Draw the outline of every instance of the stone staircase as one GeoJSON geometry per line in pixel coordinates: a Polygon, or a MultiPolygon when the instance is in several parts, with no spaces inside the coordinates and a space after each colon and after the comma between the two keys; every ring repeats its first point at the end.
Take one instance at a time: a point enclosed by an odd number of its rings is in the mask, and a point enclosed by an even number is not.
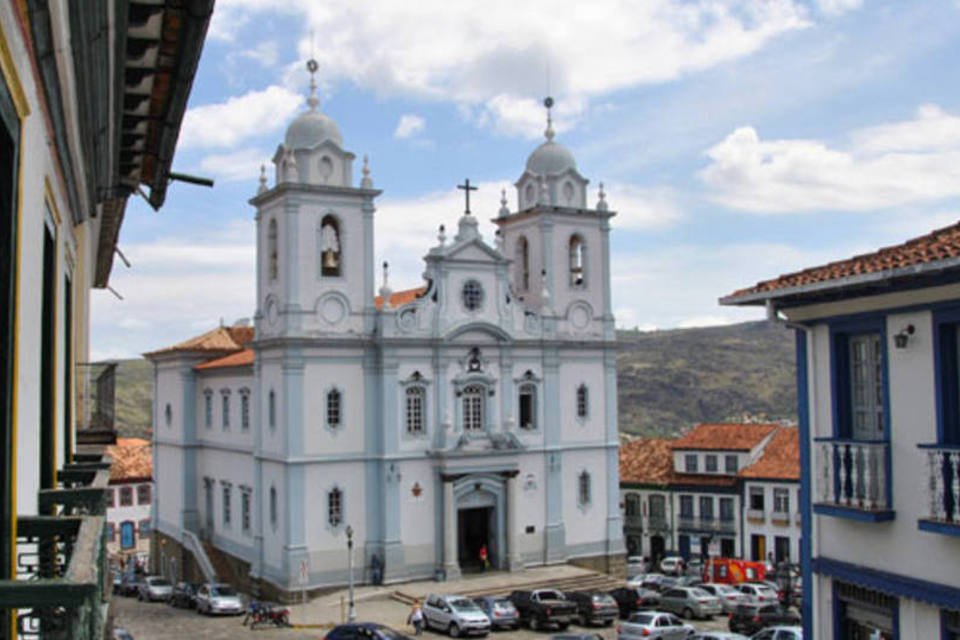
{"type": "MultiPolygon", "coordinates": [[[[507,584],[501,583],[494,585],[479,586],[475,588],[459,589],[456,594],[473,598],[478,597],[507,595],[514,590],[531,590],[549,588],[564,591],[607,591],[623,586],[624,581],[607,574],[592,572],[588,572],[581,575],[552,579],[548,578],[524,581],[522,579],[512,580],[507,584]]],[[[390,595],[391,599],[410,605],[416,599],[423,600],[427,594],[396,590],[390,595]]],[[[434,592],[444,592],[442,585],[438,584],[434,592]]],[[[506,578],[512,574],[503,572],[502,576],[506,578]]]]}

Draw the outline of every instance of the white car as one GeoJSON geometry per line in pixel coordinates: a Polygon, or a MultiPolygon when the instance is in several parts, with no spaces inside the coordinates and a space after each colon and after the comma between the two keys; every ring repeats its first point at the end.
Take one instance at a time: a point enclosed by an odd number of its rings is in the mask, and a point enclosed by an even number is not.
{"type": "Polygon", "coordinates": [[[684,562],[682,557],[678,556],[667,556],[661,560],[659,567],[661,572],[667,575],[678,575],[681,570],[681,566],[684,562]]]}
{"type": "Polygon", "coordinates": [[[717,597],[720,601],[724,613],[731,614],[737,605],[743,604],[748,604],[750,601],[750,597],[733,586],[725,583],[706,583],[698,585],[698,588],[708,592],[717,597]]]}
{"type": "Polygon", "coordinates": [[[764,629],[752,636],[750,640],[803,640],[803,633],[801,627],[795,627],[777,626],[764,629]]]}
{"type": "Polygon", "coordinates": [[[216,614],[239,615],[244,613],[244,606],[237,591],[230,584],[217,583],[211,584],[203,584],[197,591],[196,598],[196,609],[198,614],[216,614]]]}
{"type": "Polygon", "coordinates": [[[696,632],[694,627],[683,622],[671,613],[659,611],[643,611],[632,614],[628,619],[617,626],[617,640],[645,640],[649,639],[670,640],[686,640],[696,632]]]}
{"type": "Polygon", "coordinates": [[[147,576],[138,586],[138,599],[142,601],[165,601],[169,599],[172,594],[172,586],[170,582],[161,576],[147,576]]]}
{"type": "Polygon", "coordinates": [[[761,605],[774,604],[779,602],[778,594],[775,590],[766,584],[760,583],[743,583],[737,586],[740,592],[748,596],[749,600],[747,603],[761,605]]]}
{"type": "Polygon", "coordinates": [[[630,556],[627,558],[626,569],[626,574],[628,579],[637,575],[646,573],[648,570],[647,563],[642,556],[630,556]]]}
{"type": "Polygon", "coordinates": [[[432,627],[448,633],[452,637],[473,634],[484,636],[490,632],[491,624],[490,618],[484,612],[473,600],[460,595],[444,595],[430,594],[426,599],[422,607],[426,628],[432,627]]]}

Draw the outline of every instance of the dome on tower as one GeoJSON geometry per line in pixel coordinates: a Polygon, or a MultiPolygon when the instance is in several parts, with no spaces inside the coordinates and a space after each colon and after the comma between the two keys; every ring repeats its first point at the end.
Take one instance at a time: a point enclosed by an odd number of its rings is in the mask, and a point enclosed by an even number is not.
{"type": "Polygon", "coordinates": [[[553,140],[555,134],[553,129],[550,111],[554,103],[553,98],[547,97],[543,102],[548,111],[547,128],[544,133],[546,141],[536,148],[527,159],[526,166],[526,171],[539,175],[556,175],[571,169],[576,170],[576,162],[573,155],[567,148],[553,140]]]}
{"type": "Polygon", "coordinates": [[[294,150],[311,149],[327,141],[333,142],[339,147],[343,147],[342,136],[338,126],[331,118],[318,110],[319,101],[316,95],[316,86],[314,76],[318,68],[316,61],[311,59],[307,64],[307,68],[311,75],[310,92],[308,103],[309,109],[293,120],[286,131],[284,145],[287,149],[294,150]]]}

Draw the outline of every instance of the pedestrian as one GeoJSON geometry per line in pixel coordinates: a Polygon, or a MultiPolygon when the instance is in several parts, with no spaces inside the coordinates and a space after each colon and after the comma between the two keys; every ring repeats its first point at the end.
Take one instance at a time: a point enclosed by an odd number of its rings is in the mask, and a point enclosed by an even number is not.
{"type": "Polygon", "coordinates": [[[370,570],[371,574],[371,584],[378,585],[382,584],[383,568],[383,563],[378,554],[372,554],[370,570]]]}
{"type": "Polygon", "coordinates": [[[419,600],[414,600],[411,611],[408,617],[407,624],[413,626],[415,631],[415,635],[420,636],[422,632],[423,620],[423,613],[421,609],[419,600]]]}
{"type": "Polygon", "coordinates": [[[489,567],[489,563],[488,552],[486,544],[483,544],[479,551],[479,558],[483,571],[487,571],[489,567]]]}

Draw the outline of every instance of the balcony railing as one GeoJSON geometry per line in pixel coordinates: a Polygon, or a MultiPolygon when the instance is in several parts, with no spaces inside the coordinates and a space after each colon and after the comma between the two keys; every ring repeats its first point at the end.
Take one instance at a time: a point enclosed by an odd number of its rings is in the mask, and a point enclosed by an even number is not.
{"type": "Polygon", "coordinates": [[[732,534],[736,532],[736,521],[731,519],[729,520],[684,516],[681,515],[678,522],[678,529],[699,532],[708,532],[726,534],[732,534]]]}
{"type": "Polygon", "coordinates": [[[624,515],[624,526],[633,529],[642,529],[643,519],[641,515],[637,514],[624,515]]]}
{"type": "Polygon", "coordinates": [[[759,524],[765,522],[765,511],[762,509],[747,509],[746,514],[746,519],[750,522],[755,524],[759,524]]]}
{"type": "Polygon", "coordinates": [[[923,521],[955,528],[960,533],[960,445],[920,445],[927,455],[928,481],[928,494],[929,516],[923,521]]]}
{"type": "Polygon", "coordinates": [[[651,531],[657,531],[666,532],[670,531],[670,526],[666,517],[662,515],[651,515],[648,519],[648,526],[651,531]]]}
{"type": "Polygon", "coordinates": [[[0,609],[18,609],[17,632],[19,637],[58,640],[68,638],[82,640],[104,637],[109,579],[104,535],[107,485],[109,481],[109,459],[78,454],[76,463],[67,465],[57,474],[62,488],[39,491],[38,498],[40,512],[47,515],[17,517],[17,580],[0,580],[0,609]]]}
{"type": "Polygon", "coordinates": [[[771,514],[771,522],[775,524],[782,525],[789,525],[790,521],[790,513],[785,511],[773,511],[771,514]]]}
{"type": "Polygon", "coordinates": [[[818,439],[816,440],[817,460],[816,510],[820,513],[828,513],[832,515],[847,515],[851,517],[872,520],[892,518],[889,494],[889,442],[876,440],[866,441],[843,439],[818,439]]]}

